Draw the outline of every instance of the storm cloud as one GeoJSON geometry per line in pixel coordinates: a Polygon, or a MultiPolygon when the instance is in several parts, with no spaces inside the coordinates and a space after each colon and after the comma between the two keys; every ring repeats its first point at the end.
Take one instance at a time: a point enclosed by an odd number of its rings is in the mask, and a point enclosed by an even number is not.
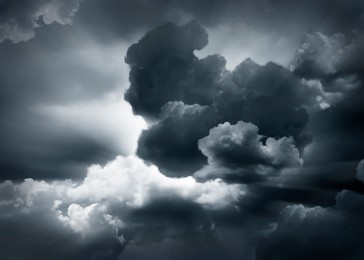
{"type": "Polygon", "coordinates": [[[0,244],[0,258],[9,259],[201,259],[363,259],[361,246],[364,197],[363,79],[363,22],[364,6],[359,0],[294,2],[283,0],[247,1],[243,0],[159,1],[132,0],[34,1],[27,3],[0,0],[0,244]]]}
{"type": "Polygon", "coordinates": [[[150,32],[137,43],[130,47],[125,60],[131,67],[130,78],[131,84],[124,98],[131,103],[134,112],[157,122],[142,133],[137,152],[139,156],[154,163],[167,173],[176,175],[179,170],[182,175],[190,173],[202,165],[204,160],[197,146],[197,141],[207,135],[210,129],[220,123],[228,122],[235,123],[242,120],[256,124],[263,135],[275,138],[293,137],[300,151],[312,140],[307,128],[308,118],[308,110],[315,106],[320,95],[317,89],[311,88],[304,84],[289,71],[281,66],[273,63],[261,66],[249,59],[244,61],[232,71],[227,70],[225,66],[225,59],[217,54],[199,60],[193,53],[194,49],[203,47],[207,42],[207,38],[205,30],[196,23],[192,22],[180,27],[170,24],[159,27],[150,32]],[[192,36],[199,46],[179,45],[192,36]],[[174,34],[180,34],[180,39],[174,34]]]}

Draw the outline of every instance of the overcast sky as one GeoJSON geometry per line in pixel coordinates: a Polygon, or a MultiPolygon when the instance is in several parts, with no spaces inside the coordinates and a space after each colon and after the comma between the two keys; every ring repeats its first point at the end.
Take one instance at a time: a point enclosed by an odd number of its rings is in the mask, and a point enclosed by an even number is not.
{"type": "Polygon", "coordinates": [[[331,259],[364,260],[364,250],[361,242],[364,235],[364,101],[364,2],[360,0],[333,1],[245,0],[156,0],[40,0],[28,1],[0,0],[0,259],[243,259],[248,260],[331,259]]]}

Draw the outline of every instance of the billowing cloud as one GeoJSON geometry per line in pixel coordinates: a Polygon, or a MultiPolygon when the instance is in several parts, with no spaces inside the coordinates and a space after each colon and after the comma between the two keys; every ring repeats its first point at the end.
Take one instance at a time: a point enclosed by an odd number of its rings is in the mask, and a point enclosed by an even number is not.
{"type": "Polygon", "coordinates": [[[237,124],[233,125],[229,123],[220,124],[216,127],[211,129],[208,136],[198,140],[199,148],[208,159],[210,163],[215,163],[230,166],[246,166],[258,164],[259,165],[268,165],[274,167],[288,167],[300,165],[299,153],[293,142],[292,138],[287,137],[283,137],[277,140],[269,137],[265,140],[265,146],[262,142],[263,136],[258,134],[259,128],[251,123],[247,123],[240,121],[237,124]]]}
{"type": "MultiPolygon", "coordinates": [[[[207,33],[200,25],[195,22],[191,22],[182,27],[178,27],[171,23],[159,27],[148,33],[137,43],[129,47],[125,61],[131,66],[130,76],[131,86],[126,93],[125,97],[131,104],[135,112],[142,115],[156,117],[159,113],[161,107],[169,101],[195,99],[196,93],[201,99],[206,94],[203,92],[198,92],[191,87],[190,84],[185,84],[181,87],[174,86],[181,80],[192,80],[186,77],[190,66],[197,59],[193,54],[194,49],[200,49],[207,44],[207,33]],[[191,95],[189,92],[186,88],[191,90],[191,95]]],[[[203,83],[200,87],[207,88],[203,83]]],[[[201,75],[204,76],[203,70],[201,75]]]]}
{"type": "MultiPolygon", "coordinates": [[[[181,210],[188,212],[197,210],[203,212],[203,208],[216,210],[232,205],[238,201],[244,194],[244,187],[240,185],[228,185],[220,180],[198,183],[192,176],[178,179],[167,177],[161,174],[155,166],[148,166],[141,160],[135,157],[130,157],[119,157],[105,166],[95,165],[90,167],[87,175],[81,183],[66,181],[47,182],[28,179],[18,184],[8,181],[0,183],[0,192],[2,199],[0,203],[1,211],[1,224],[10,223],[14,233],[20,232],[12,222],[12,219],[20,218],[28,221],[28,224],[35,228],[29,230],[29,235],[37,235],[39,239],[50,234],[55,237],[54,241],[70,237],[76,246],[68,248],[61,255],[76,259],[83,249],[85,254],[98,256],[102,259],[109,259],[117,255],[130,237],[124,237],[122,233],[135,229],[134,233],[139,230],[137,223],[143,224],[144,220],[137,218],[138,212],[146,210],[151,214],[170,202],[165,198],[173,198],[178,204],[184,201],[194,207],[190,208],[182,206],[181,210]],[[50,226],[51,231],[42,230],[40,234],[34,233],[45,223],[50,226]]],[[[4,246],[0,253],[8,257],[18,257],[25,252],[31,253],[24,243],[20,241],[19,246],[22,250],[13,251],[4,246]]],[[[10,240],[6,242],[6,238],[1,236],[2,243],[11,245],[14,241],[10,240]]],[[[46,251],[44,254],[50,257],[58,252],[46,251]]],[[[156,224],[161,216],[156,213],[155,218],[156,224]]],[[[33,249],[43,246],[36,243],[33,249]]],[[[9,230],[4,227],[5,233],[9,230]]]]}
{"type": "Polygon", "coordinates": [[[36,28],[40,26],[42,22],[46,25],[54,23],[58,23],[62,25],[71,24],[72,22],[72,18],[78,10],[81,0],[69,0],[65,1],[53,0],[37,0],[35,1],[25,3],[21,1],[2,1],[0,4],[0,42],[1,42],[7,39],[15,43],[28,40],[34,37],[36,28]]]}
{"type": "Polygon", "coordinates": [[[210,107],[196,104],[192,105],[187,105],[180,101],[170,102],[163,106],[161,112],[159,121],[148,129],[143,131],[138,143],[138,148],[137,153],[140,157],[155,163],[165,172],[173,176],[184,175],[191,175],[191,172],[198,169],[207,159],[199,152],[198,147],[197,140],[205,136],[207,131],[215,125],[217,121],[214,117],[214,109],[210,107]]]}
{"type": "Polygon", "coordinates": [[[238,0],[216,1],[82,0],[18,2],[0,1],[0,76],[1,80],[0,97],[0,179],[13,179],[0,183],[0,256],[6,259],[183,259],[362,259],[363,180],[362,174],[364,115],[363,96],[363,4],[356,0],[324,2],[320,1],[254,1],[238,0]]]}
{"type": "Polygon", "coordinates": [[[140,41],[129,48],[126,61],[131,67],[130,78],[131,84],[125,96],[132,106],[135,113],[145,116],[152,122],[151,127],[143,132],[140,139],[137,154],[141,157],[159,166],[164,173],[175,175],[191,175],[193,171],[202,166],[205,161],[197,146],[197,141],[208,134],[210,129],[220,123],[229,122],[233,124],[239,121],[251,122],[259,128],[262,135],[278,139],[291,136],[300,151],[312,140],[307,128],[308,120],[308,110],[319,107],[319,109],[326,108],[323,104],[327,98],[321,88],[306,84],[285,68],[272,62],[262,66],[249,59],[245,60],[232,71],[226,70],[226,60],[218,54],[199,59],[194,55],[193,50],[203,48],[207,43],[206,30],[194,22],[181,26],[169,24],[159,27],[145,35],[140,41]],[[183,45],[179,44],[189,39],[190,35],[194,35],[194,42],[201,43],[195,46],[183,45]]]}
{"type": "Polygon", "coordinates": [[[242,182],[244,183],[264,180],[264,179],[276,176],[289,169],[293,169],[301,166],[302,162],[299,152],[294,143],[292,137],[283,137],[278,140],[270,137],[265,138],[258,134],[259,128],[251,123],[246,123],[240,120],[237,124],[233,125],[227,122],[211,129],[209,135],[199,140],[198,145],[200,150],[208,158],[208,164],[194,173],[195,177],[201,179],[222,178],[230,182],[242,182]]]}
{"type": "Polygon", "coordinates": [[[345,259],[349,256],[350,259],[360,259],[363,253],[360,243],[364,231],[360,223],[362,216],[363,196],[350,191],[344,191],[338,194],[336,207],[331,208],[315,207],[309,207],[301,205],[292,205],[288,206],[282,211],[276,228],[267,238],[263,239],[257,249],[257,259],[293,259],[307,259],[307,257],[314,259],[331,258],[345,259]]]}

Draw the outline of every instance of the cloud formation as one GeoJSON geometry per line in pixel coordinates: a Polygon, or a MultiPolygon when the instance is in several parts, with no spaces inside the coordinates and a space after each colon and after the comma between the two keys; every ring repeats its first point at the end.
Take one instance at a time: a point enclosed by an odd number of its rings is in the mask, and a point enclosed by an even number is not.
{"type": "Polygon", "coordinates": [[[250,1],[242,0],[210,1],[89,0],[71,1],[0,2],[0,102],[0,179],[13,179],[0,183],[0,254],[1,258],[98,259],[271,259],[362,259],[364,253],[361,249],[364,183],[362,173],[364,153],[363,96],[363,4],[356,0],[324,2],[320,1],[250,1]],[[119,98],[126,90],[125,97],[130,106],[119,98]],[[89,163],[101,163],[88,168],[89,163]]]}
{"type": "Polygon", "coordinates": [[[307,128],[308,120],[308,111],[317,108],[327,108],[321,104],[326,100],[325,92],[319,87],[313,87],[298,78],[292,73],[283,67],[271,62],[263,66],[257,64],[250,59],[245,60],[232,71],[226,70],[226,60],[221,55],[213,55],[200,59],[195,56],[193,50],[203,48],[207,43],[206,31],[194,21],[180,27],[172,24],[163,25],[150,32],[139,41],[131,46],[126,57],[126,62],[131,66],[130,77],[131,84],[125,96],[132,106],[135,113],[147,117],[152,123],[150,127],[142,133],[138,146],[137,155],[159,166],[164,173],[172,175],[190,175],[205,163],[204,159],[197,146],[198,140],[208,135],[210,129],[220,123],[229,122],[233,124],[239,121],[251,122],[259,128],[262,135],[278,139],[285,137],[292,137],[300,152],[312,140],[307,128]],[[190,41],[191,34],[198,45],[180,45],[181,42],[190,41]]]}
{"type": "MultiPolygon", "coordinates": [[[[74,260],[81,256],[80,251],[86,258],[107,259],[112,259],[120,253],[126,242],[122,232],[126,232],[130,237],[130,230],[136,229],[133,233],[139,230],[137,222],[145,220],[135,218],[141,210],[149,210],[151,214],[160,207],[169,203],[165,199],[170,198],[181,203],[185,201],[194,206],[190,209],[182,206],[181,210],[187,214],[191,210],[191,214],[197,209],[203,212],[203,208],[210,209],[219,209],[236,203],[244,193],[244,187],[240,185],[228,185],[219,180],[199,183],[191,177],[176,179],[167,177],[161,174],[155,166],[147,166],[138,158],[132,156],[128,157],[119,157],[105,166],[94,165],[89,168],[87,175],[81,183],[66,181],[47,182],[28,179],[18,184],[8,181],[0,183],[0,192],[2,199],[0,203],[1,211],[0,217],[2,225],[9,224],[17,235],[20,231],[13,221],[27,221],[32,228],[28,230],[30,236],[36,235],[38,239],[42,239],[50,235],[54,238],[51,243],[64,239],[70,239],[76,246],[68,247],[59,255],[59,250],[54,251],[43,248],[41,244],[36,243],[29,248],[26,243],[7,240],[5,236],[0,236],[4,246],[0,253],[6,258],[21,257],[23,253],[35,257],[31,250],[44,250],[43,255],[49,257],[67,257],[74,260]],[[42,225],[48,226],[47,230],[40,229],[42,225]],[[15,251],[14,245],[18,245],[15,251]]],[[[158,222],[162,216],[156,215],[154,221],[158,222]]],[[[4,225],[4,230],[8,230],[4,225]]]]}
{"type": "Polygon", "coordinates": [[[274,167],[288,167],[300,165],[299,153],[294,144],[292,138],[284,137],[278,140],[271,138],[267,138],[264,145],[261,139],[264,137],[258,134],[259,128],[251,123],[247,123],[240,121],[236,124],[232,125],[229,123],[220,124],[209,131],[209,135],[199,140],[198,145],[203,154],[207,157],[209,162],[234,167],[256,165],[268,165],[274,167]]]}
{"type": "Polygon", "coordinates": [[[54,23],[58,23],[62,25],[71,24],[72,22],[72,18],[79,9],[80,0],[69,0],[65,1],[53,0],[38,0],[25,3],[21,1],[13,1],[2,1],[0,5],[0,43],[7,39],[15,43],[28,40],[34,37],[35,33],[35,29],[43,24],[48,25],[54,23]]]}

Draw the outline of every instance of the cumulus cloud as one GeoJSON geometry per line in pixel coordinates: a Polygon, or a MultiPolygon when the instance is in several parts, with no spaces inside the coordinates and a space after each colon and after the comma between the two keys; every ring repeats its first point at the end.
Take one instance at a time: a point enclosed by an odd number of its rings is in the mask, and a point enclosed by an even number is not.
{"type": "Polygon", "coordinates": [[[301,47],[297,52],[291,65],[290,64],[291,69],[304,76],[313,77],[317,77],[328,74],[332,74],[336,73],[339,68],[340,63],[343,59],[345,54],[344,49],[347,43],[344,35],[340,33],[337,33],[331,36],[327,36],[321,33],[317,32],[312,34],[308,34],[301,47]]]}
{"type": "Polygon", "coordinates": [[[210,163],[215,163],[214,162],[229,166],[246,166],[258,164],[265,165],[269,165],[275,167],[288,167],[300,165],[299,153],[297,149],[294,145],[293,139],[288,137],[283,137],[277,140],[273,138],[267,138],[264,145],[261,139],[264,137],[258,134],[259,128],[251,123],[246,123],[240,120],[237,124],[233,125],[227,122],[211,129],[208,136],[201,139],[198,141],[199,148],[208,159],[210,163]]]}
{"type": "Polygon", "coordinates": [[[359,219],[338,211],[334,208],[313,207],[309,207],[301,205],[292,205],[286,207],[281,213],[277,226],[273,232],[258,245],[256,259],[305,259],[309,258],[314,259],[332,258],[341,259],[345,259],[348,255],[352,259],[359,259],[363,252],[359,245],[364,231],[361,227],[359,219]]]}
{"type": "Polygon", "coordinates": [[[213,116],[214,110],[213,108],[196,104],[188,105],[180,101],[167,103],[162,109],[160,115],[160,120],[142,133],[138,143],[138,147],[137,154],[142,158],[153,162],[157,165],[167,174],[172,176],[185,175],[191,175],[191,172],[198,169],[205,162],[205,158],[198,149],[197,140],[203,137],[209,129],[215,125],[217,121],[213,116]]]}
{"type": "MultiPolygon", "coordinates": [[[[343,259],[360,259],[364,253],[360,244],[364,234],[364,230],[361,224],[364,212],[363,208],[364,204],[364,195],[355,191],[345,189],[340,191],[336,194],[334,203],[326,207],[297,204],[292,204],[283,208],[278,217],[275,227],[267,237],[262,239],[258,245],[257,250],[257,259],[305,259],[309,258],[316,259],[330,258],[343,259]]],[[[358,172],[361,166],[360,162],[358,166],[358,172]]]]}
{"type": "Polygon", "coordinates": [[[125,99],[130,102],[135,112],[144,116],[154,117],[158,116],[161,107],[169,101],[186,101],[209,98],[203,90],[208,90],[208,86],[194,81],[194,73],[203,79],[207,77],[211,72],[209,68],[211,63],[214,67],[214,61],[198,62],[197,58],[192,54],[195,49],[200,49],[206,45],[208,40],[206,30],[195,22],[191,22],[183,26],[179,27],[171,23],[165,24],[146,34],[139,42],[134,44],[129,47],[125,60],[131,67],[130,76],[131,85],[125,95],[125,99]],[[200,69],[197,73],[192,66],[196,65],[200,69]],[[182,81],[193,81],[184,83],[182,81]],[[187,77],[190,73],[191,77],[187,77]]]}
{"type": "MultiPolygon", "coordinates": [[[[28,220],[31,225],[38,227],[43,224],[32,217],[39,216],[51,225],[57,239],[63,237],[63,232],[67,236],[71,236],[73,240],[90,254],[99,254],[111,257],[120,252],[126,241],[122,232],[133,227],[134,219],[129,215],[149,207],[158,209],[158,203],[163,206],[165,198],[172,198],[177,201],[185,201],[202,209],[220,209],[236,203],[244,194],[244,185],[229,185],[220,180],[199,183],[192,177],[178,178],[169,178],[160,173],[157,167],[147,165],[140,159],[134,156],[120,157],[102,167],[98,165],[94,165],[89,168],[88,173],[84,180],[80,183],[69,181],[63,181],[47,182],[28,179],[18,184],[8,181],[0,184],[1,204],[1,219],[12,218],[19,215],[23,218],[28,220]],[[99,249],[100,252],[92,252],[99,249]],[[86,250],[89,245],[91,249],[86,250]]],[[[17,255],[13,252],[8,252],[9,256],[17,255]]],[[[74,256],[75,252],[64,252],[74,256]]]]}
{"type": "MultiPolygon", "coordinates": [[[[319,178],[320,172],[310,177],[326,187],[319,190],[309,182],[300,167],[313,131],[315,145],[326,149],[324,153],[312,152],[313,157],[330,155],[340,161],[362,159],[362,61],[362,40],[360,29],[352,39],[345,33],[320,32],[308,34],[289,69],[274,62],[286,63],[292,51],[292,42],[281,36],[300,31],[291,20],[299,20],[298,13],[310,24],[335,24],[323,14],[332,13],[330,7],[308,1],[297,3],[262,1],[249,2],[232,0],[213,4],[208,1],[193,1],[153,3],[149,1],[92,1],[79,21],[94,20],[84,28],[102,28],[96,35],[123,34],[129,27],[145,29],[164,19],[167,12],[177,20],[185,20],[192,16],[198,17],[205,25],[214,25],[218,21],[244,16],[231,31],[224,27],[211,38],[220,40],[222,54],[228,54],[228,69],[225,58],[217,54],[199,58],[208,42],[207,30],[194,21],[181,26],[169,23],[152,30],[129,48],[124,61],[130,66],[130,86],[125,95],[130,107],[118,98],[85,102],[40,106],[38,111],[80,135],[70,141],[72,149],[39,149],[41,154],[50,154],[51,167],[56,168],[69,158],[97,151],[129,154],[136,150],[137,156],[119,157],[103,166],[95,164],[88,169],[86,177],[78,181],[38,181],[30,179],[17,183],[9,181],[0,184],[0,245],[0,255],[10,258],[115,259],[128,243],[134,251],[128,258],[135,259],[135,255],[157,259],[149,254],[157,243],[165,249],[161,259],[198,259],[205,258],[254,259],[280,259],[309,259],[346,258],[361,259],[360,239],[364,233],[361,227],[363,195],[359,194],[362,168],[360,163],[355,180],[332,187],[319,178]],[[228,41],[229,36],[237,34],[246,21],[262,29],[257,33],[250,32],[248,26],[243,28],[247,35],[240,35],[238,42],[246,40],[246,45],[228,41]],[[137,148],[136,141],[144,123],[141,118],[132,116],[131,109],[138,115],[144,116],[149,125],[141,134],[137,148]],[[82,136],[101,146],[94,148],[80,145],[82,136]],[[249,248],[249,257],[237,257],[242,245],[249,248]],[[185,258],[176,248],[200,253],[185,258]],[[333,199],[339,186],[346,185],[348,189],[341,192],[333,199]],[[272,22],[261,27],[261,15],[272,22]],[[104,25],[116,20],[121,22],[111,28],[104,25]],[[93,8],[100,10],[100,16],[90,12],[93,8]],[[256,57],[258,63],[247,57],[251,54],[256,57]],[[320,10],[314,14],[310,12],[312,7],[320,10]],[[201,249],[210,253],[201,257],[201,249]],[[277,44],[270,47],[271,40],[276,40],[277,44]],[[255,251],[256,242],[261,239],[259,246],[255,251]],[[247,59],[238,64],[241,57],[247,59]]],[[[119,85],[120,81],[114,78],[120,69],[115,50],[108,52],[86,47],[80,44],[82,50],[70,54],[77,60],[88,61],[82,73],[60,74],[59,71],[73,70],[75,62],[54,59],[43,52],[33,56],[25,56],[27,60],[49,59],[41,69],[29,72],[36,78],[42,78],[44,68],[56,64],[62,64],[50,81],[62,93],[69,87],[71,99],[86,85],[85,92],[98,96],[99,86],[119,85]]],[[[70,24],[80,1],[38,1],[21,5],[1,1],[0,22],[0,40],[9,39],[14,42],[30,39],[36,27],[53,23],[70,24]],[[16,8],[26,10],[13,17],[16,8]]],[[[341,12],[335,16],[346,27],[358,17],[353,10],[346,10],[334,0],[332,8],[341,12]]],[[[25,141],[21,146],[31,151],[23,157],[41,167],[33,155],[42,144],[35,140],[32,149],[25,141]]],[[[52,148],[52,143],[39,131],[38,136],[52,148]]],[[[9,74],[18,64],[13,63],[3,74],[9,74]]],[[[43,131],[49,133],[59,127],[55,125],[43,131]]],[[[38,123],[29,119],[30,125],[38,123]]],[[[37,132],[38,128],[27,130],[37,132]]]]}
{"type": "MultiPolygon", "coordinates": [[[[325,91],[328,92],[338,93],[353,90],[357,88],[362,84],[360,75],[363,70],[361,62],[357,59],[363,52],[363,38],[360,33],[350,37],[342,33],[335,33],[330,36],[320,32],[307,34],[290,65],[290,69],[298,75],[307,79],[315,79],[321,82],[325,91]]],[[[358,28],[360,32],[362,30],[358,28]]]]}
{"type": "Polygon", "coordinates": [[[0,42],[1,42],[7,39],[15,43],[28,40],[34,37],[36,28],[42,25],[39,21],[40,19],[47,25],[54,23],[58,23],[64,25],[72,23],[72,18],[78,10],[81,0],[75,0],[59,1],[57,0],[38,0],[25,3],[21,1],[1,1],[0,22],[0,42]]]}
{"type": "Polygon", "coordinates": [[[195,22],[191,22],[182,26],[170,24],[161,26],[147,33],[141,40],[130,47],[125,61],[131,66],[130,77],[130,87],[126,93],[125,98],[132,106],[135,113],[147,117],[151,123],[150,127],[141,134],[137,155],[159,166],[162,172],[176,176],[190,175],[205,164],[205,160],[197,146],[198,140],[209,134],[209,130],[220,123],[229,122],[233,124],[239,121],[251,122],[259,128],[262,135],[278,139],[291,136],[301,154],[306,145],[311,142],[311,137],[308,131],[308,111],[317,108],[321,109],[325,108],[329,98],[319,86],[313,86],[296,77],[293,73],[281,66],[272,62],[262,66],[249,59],[242,62],[232,71],[226,70],[226,60],[219,55],[213,55],[200,59],[195,56],[193,51],[204,47],[207,43],[207,35],[206,30],[195,22]],[[200,43],[196,46],[192,45],[181,46],[180,42],[189,41],[192,34],[195,40],[190,44],[200,43]]]}
{"type": "Polygon", "coordinates": [[[193,174],[198,178],[224,178],[232,182],[247,182],[277,175],[284,169],[299,167],[302,163],[299,152],[294,143],[292,137],[283,137],[279,139],[275,139],[270,137],[266,138],[263,144],[263,136],[258,134],[259,128],[251,123],[247,123],[240,121],[233,125],[227,122],[211,129],[208,136],[203,138],[198,141],[199,148],[204,155],[208,158],[208,165],[193,174]]]}
{"type": "Polygon", "coordinates": [[[135,157],[119,157],[114,161],[109,163],[103,168],[99,166],[92,166],[82,184],[68,191],[68,195],[75,200],[87,200],[99,202],[106,201],[116,201],[131,207],[139,207],[144,205],[150,201],[167,196],[175,196],[194,201],[205,205],[208,207],[221,207],[233,202],[239,198],[243,193],[241,185],[226,185],[220,180],[216,180],[211,182],[199,183],[192,177],[178,178],[169,178],[160,173],[156,166],[146,166],[141,160],[135,157]]]}

